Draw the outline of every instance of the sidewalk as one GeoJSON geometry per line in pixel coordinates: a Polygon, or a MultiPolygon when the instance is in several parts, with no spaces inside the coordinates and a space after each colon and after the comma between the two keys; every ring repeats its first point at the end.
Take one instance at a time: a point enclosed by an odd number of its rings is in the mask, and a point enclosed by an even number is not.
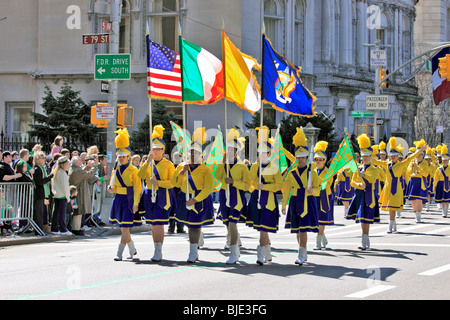
{"type": "MultiPolygon", "coordinates": [[[[108,223],[109,213],[111,206],[112,198],[106,198],[102,206],[102,212],[100,218],[106,225],[99,228],[94,227],[89,231],[85,232],[85,236],[67,235],[57,235],[35,236],[34,232],[21,234],[20,235],[16,233],[12,236],[0,236],[0,247],[46,242],[63,241],[69,241],[75,239],[84,239],[100,237],[104,237],[112,235],[120,235],[121,233],[119,228],[108,223]]],[[[150,232],[152,226],[143,224],[143,226],[130,228],[132,233],[150,232]]]]}

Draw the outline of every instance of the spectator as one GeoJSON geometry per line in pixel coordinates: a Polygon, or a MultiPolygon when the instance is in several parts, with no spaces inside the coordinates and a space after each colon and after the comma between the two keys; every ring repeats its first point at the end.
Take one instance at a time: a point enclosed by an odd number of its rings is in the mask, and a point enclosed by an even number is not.
{"type": "Polygon", "coordinates": [[[76,187],[72,185],[71,187],[70,185],[70,195],[71,193],[70,201],[68,205],[68,209],[69,207],[71,212],[72,218],[72,232],[73,234],[83,236],[84,232],[81,228],[81,221],[82,215],[79,213],[77,199],[78,191],[76,187]]]}
{"type": "Polygon", "coordinates": [[[79,156],[79,151],[75,150],[73,151],[72,151],[71,155],[71,159],[76,156],[79,156]]]}
{"type": "Polygon", "coordinates": [[[140,168],[141,157],[137,154],[136,154],[131,157],[131,164],[139,170],[140,168]]]}
{"type": "Polygon", "coordinates": [[[12,163],[16,163],[14,162],[19,159],[19,153],[16,151],[12,151],[11,153],[12,159],[12,163]]]}
{"type": "Polygon", "coordinates": [[[55,204],[54,209],[52,223],[52,233],[59,235],[72,235],[72,233],[67,230],[65,218],[67,204],[70,200],[70,196],[69,181],[68,176],[66,171],[68,167],[68,159],[65,157],[59,157],[57,165],[53,171],[52,188],[54,196],[54,200],[55,204]]]}
{"type": "MultiPolygon", "coordinates": [[[[95,169],[95,173],[92,178],[88,180],[89,188],[89,194],[91,201],[91,211],[85,212],[82,221],[82,230],[88,231],[93,226],[90,219],[94,219],[98,224],[102,222],[98,219],[98,215],[94,214],[94,210],[98,207],[97,198],[100,197],[100,188],[99,190],[100,181],[97,173],[98,169],[97,167],[98,160],[96,160],[97,154],[92,154],[87,156],[86,157],[86,161],[92,164],[95,169]],[[92,213],[92,218],[91,216],[92,213]]],[[[92,148],[91,151],[92,153],[92,148]]]]}
{"type": "MultiPolygon", "coordinates": [[[[21,186],[18,191],[18,195],[20,214],[21,218],[27,217],[31,217],[32,213],[27,211],[32,209],[29,204],[29,198],[27,195],[29,189],[24,188],[30,188],[30,186],[21,186]]],[[[16,174],[21,172],[22,176],[17,178],[15,182],[20,183],[29,183],[33,182],[32,178],[30,174],[27,170],[28,163],[25,160],[21,159],[16,163],[15,170],[16,174]]],[[[19,220],[19,233],[24,232],[28,224],[27,220],[19,220]]],[[[23,154],[21,149],[20,154],[23,154]]],[[[27,149],[28,157],[29,155],[28,151],[27,149]]]]}
{"type": "Polygon", "coordinates": [[[63,137],[59,136],[58,136],[54,139],[54,143],[52,145],[51,156],[54,157],[52,156],[56,153],[60,153],[60,152],[62,148],[63,140],[64,140],[63,137]]]}
{"type": "Polygon", "coordinates": [[[80,154],[80,158],[82,162],[82,165],[86,165],[86,161],[85,159],[87,155],[87,152],[83,152],[80,154]]]}
{"type": "Polygon", "coordinates": [[[42,146],[40,144],[36,144],[32,149],[32,151],[30,153],[30,157],[28,161],[29,165],[33,168],[34,168],[34,163],[33,158],[36,153],[37,152],[42,150],[42,146]]]}
{"type": "Polygon", "coordinates": [[[26,169],[26,173],[30,175],[31,176],[33,175],[34,171],[33,167],[28,163],[30,158],[30,153],[28,149],[21,149],[19,153],[19,159],[14,162],[13,163],[13,168],[15,168],[15,167],[19,161],[23,161],[27,164],[26,169]]]}
{"type": "MultiPolygon", "coordinates": [[[[51,189],[50,182],[53,177],[53,174],[48,175],[45,166],[45,154],[41,151],[37,151],[33,156],[34,166],[35,174],[34,172],[33,179],[35,187],[34,198],[34,213],[33,218],[38,227],[42,230],[47,234],[51,234],[50,228],[48,224],[48,211],[49,199],[51,195],[51,189]]],[[[37,234],[36,230],[35,232],[36,236],[37,234]]]]}
{"type": "MultiPolygon", "coordinates": [[[[96,169],[94,166],[94,161],[90,161],[86,166],[82,167],[82,162],[79,156],[72,158],[72,163],[71,167],[69,171],[69,184],[77,187],[78,193],[77,199],[78,205],[78,214],[81,215],[92,212],[92,200],[90,196],[89,185],[89,180],[95,176],[96,169]]],[[[74,222],[73,230],[78,231],[74,222]]]]}
{"type": "Polygon", "coordinates": [[[110,177],[107,173],[107,156],[105,155],[99,155],[98,158],[99,163],[98,164],[98,176],[100,180],[101,184],[100,185],[100,201],[98,205],[98,209],[96,210],[99,215],[101,215],[101,210],[104,198],[105,198],[106,193],[106,189],[110,179],[110,177]]]}
{"type": "MultiPolygon", "coordinates": [[[[7,182],[11,183],[15,182],[15,179],[19,178],[23,175],[20,173],[15,173],[11,166],[12,160],[12,155],[8,150],[2,153],[2,158],[0,162],[0,183],[4,183],[7,182]]],[[[2,231],[2,234],[7,235],[12,235],[13,233],[12,227],[10,221],[5,221],[3,226],[1,227],[2,231]]],[[[0,191],[5,192],[1,188],[0,191]]],[[[6,210],[10,210],[7,207],[6,210]]],[[[1,196],[4,197],[3,193],[1,196]]]]}

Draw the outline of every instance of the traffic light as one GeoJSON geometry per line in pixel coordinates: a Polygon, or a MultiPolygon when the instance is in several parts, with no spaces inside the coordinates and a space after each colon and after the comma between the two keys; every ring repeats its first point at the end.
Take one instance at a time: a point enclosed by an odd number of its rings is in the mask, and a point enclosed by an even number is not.
{"type": "Polygon", "coordinates": [[[388,80],[387,80],[383,82],[383,81],[387,76],[389,73],[389,71],[388,70],[381,67],[380,70],[380,88],[383,89],[388,88],[389,86],[388,80]]]}
{"type": "Polygon", "coordinates": [[[123,128],[133,126],[134,120],[134,108],[125,104],[118,104],[117,123],[118,128],[123,128]]]}
{"type": "Polygon", "coordinates": [[[445,57],[439,58],[439,75],[441,78],[445,78],[448,80],[450,80],[449,67],[450,69],[450,54],[447,54],[445,57]]]}

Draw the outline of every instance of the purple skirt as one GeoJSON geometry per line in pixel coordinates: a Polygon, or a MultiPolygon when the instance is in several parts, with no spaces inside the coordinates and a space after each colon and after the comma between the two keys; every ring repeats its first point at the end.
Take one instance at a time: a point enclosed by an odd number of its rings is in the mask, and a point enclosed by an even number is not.
{"type": "Polygon", "coordinates": [[[130,228],[134,226],[138,226],[142,225],[141,215],[137,214],[134,214],[131,209],[132,207],[132,202],[130,205],[129,200],[127,195],[116,194],[112,202],[111,210],[109,220],[109,224],[118,224],[120,228],[130,228]]]}
{"type": "Polygon", "coordinates": [[[213,200],[211,194],[206,198],[202,201],[195,204],[196,212],[193,210],[188,210],[186,206],[186,195],[184,192],[180,191],[177,196],[177,207],[175,213],[175,220],[180,223],[185,224],[189,228],[200,228],[205,225],[209,225],[214,223],[214,215],[213,200]]]}
{"type": "Polygon", "coordinates": [[[152,202],[152,190],[144,187],[143,198],[144,207],[145,211],[144,216],[146,222],[152,225],[167,225],[170,219],[171,213],[175,210],[177,202],[176,195],[173,189],[168,189],[169,194],[170,206],[168,209],[165,209],[166,205],[166,197],[167,189],[163,188],[158,189],[155,203],[152,202]]]}

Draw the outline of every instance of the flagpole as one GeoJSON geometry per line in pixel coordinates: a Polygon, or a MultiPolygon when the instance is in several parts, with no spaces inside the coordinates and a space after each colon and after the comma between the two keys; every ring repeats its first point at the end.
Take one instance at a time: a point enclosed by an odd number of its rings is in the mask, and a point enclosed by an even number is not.
{"type": "MultiPolygon", "coordinates": [[[[182,112],[183,122],[184,144],[185,145],[184,149],[185,165],[188,164],[188,155],[187,134],[187,122],[186,107],[184,98],[183,87],[183,67],[182,69],[183,64],[182,43],[182,32],[181,25],[179,22],[179,47],[180,55],[181,77],[182,99],[182,112]]],[[[190,201],[189,187],[188,172],[185,172],[186,182],[186,202],[190,201]]],[[[185,207],[189,210],[192,210],[192,206],[185,207]]]]}
{"type": "MultiPolygon", "coordinates": [[[[261,89],[261,99],[260,104],[261,102],[260,115],[260,135],[261,139],[259,147],[259,157],[261,156],[262,150],[263,125],[263,111],[264,103],[263,105],[264,91],[264,73],[265,61],[264,57],[265,35],[265,27],[263,22],[262,47],[262,68],[261,89]]],[[[262,162],[260,158],[259,160],[259,184],[263,183],[262,182],[262,162]]],[[[259,190],[258,197],[258,208],[261,209],[261,207],[259,203],[261,195],[261,190],[259,190]]]]}
{"type": "MultiPolygon", "coordinates": [[[[224,109],[225,133],[224,137],[225,147],[225,153],[226,155],[227,147],[227,132],[228,128],[227,109],[227,105],[226,82],[226,71],[225,52],[224,43],[225,29],[223,17],[222,18],[222,29],[221,33],[222,39],[222,57],[223,73],[224,95],[225,100],[224,103],[224,109]]],[[[230,192],[228,183],[225,185],[227,186],[226,193],[226,207],[230,207],[229,202],[230,204],[230,192]]],[[[230,177],[230,173],[228,157],[227,155],[225,160],[226,162],[226,175],[228,179],[230,177]]]]}
{"type": "MultiPolygon", "coordinates": [[[[154,151],[153,150],[152,139],[153,128],[152,123],[152,108],[151,87],[151,77],[150,72],[148,72],[150,91],[148,94],[149,102],[149,124],[150,146],[150,152],[154,151]]],[[[149,69],[150,67],[150,53],[151,55],[150,47],[149,28],[147,23],[146,32],[147,54],[148,64],[149,69]]],[[[154,190],[154,186],[155,185],[151,184],[152,192],[152,203],[156,203],[156,190],[154,190]]],[[[154,161],[153,158],[150,164],[151,166],[151,180],[153,177],[153,167],[154,161]]]]}

